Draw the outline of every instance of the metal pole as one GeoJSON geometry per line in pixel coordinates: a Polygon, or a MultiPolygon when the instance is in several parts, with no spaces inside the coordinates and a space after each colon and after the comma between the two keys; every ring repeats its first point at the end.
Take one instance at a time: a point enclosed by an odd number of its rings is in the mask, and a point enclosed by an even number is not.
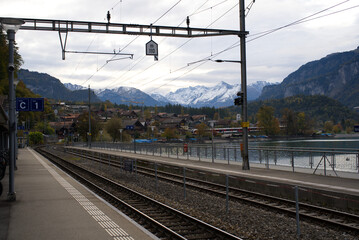
{"type": "Polygon", "coordinates": [[[240,48],[241,58],[241,88],[243,95],[242,115],[243,117],[242,125],[243,137],[243,160],[242,169],[245,170],[249,170],[250,168],[249,164],[248,149],[248,129],[249,125],[247,113],[247,86],[246,59],[246,44],[245,21],[245,5],[244,0],[240,0],[240,30],[243,34],[240,34],[240,48]]]}
{"type": "Polygon", "coordinates": [[[183,167],[183,176],[184,190],[184,198],[186,201],[186,169],[187,168],[183,167]]]}
{"type": "Polygon", "coordinates": [[[214,136],[213,132],[214,124],[213,122],[211,123],[212,127],[212,163],[214,163],[214,138],[213,140],[214,136]]]}
{"type": "Polygon", "coordinates": [[[291,159],[292,169],[293,173],[295,171],[294,168],[294,153],[292,150],[291,155],[291,159]]]}
{"type": "Polygon", "coordinates": [[[296,215],[297,231],[297,236],[299,240],[300,237],[300,231],[299,216],[299,201],[298,197],[299,199],[298,190],[298,186],[295,186],[295,193],[296,209],[296,215]]]}
{"type": "Polygon", "coordinates": [[[15,142],[16,138],[15,133],[15,102],[14,79],[14,52],[15,30],[7,30],[7,34],[9,42],[9,69],[8,67],[9,73],[9,129],[10,133],[9,138],[10,145],[9,154],[9,191],[7,196],[9,201],[16,201],[16,194],[14,188],[14,178],[15,156],[15,142]]]}
{"type": "Polygon", "coordinates": [[[157,168],[157,163],[155,163],[155,177],[156,183],[155,181],[156,189],[156,193],[158,190],[158,183],[157,168]]]}
{"type": "Polygon", "coordinates": [[[226,214],[228,214],[229,208],[229,177],[227,173],[226,178],[226,214]]]}
{"type": "Polygon", "coordinates": [[[326,153],[324,153],[324,176],[326,176],[326,153]]]}
{"type": "Polygon", "coordinates": [[[89,104],[88,102],[89,106],[89,127],[88,142],[88,146],[90,150],[91,148],[91,101],[90,97],[91,95],[90,84],[88,87],[88,92],[89,96],[88,94],[89,104]]]}

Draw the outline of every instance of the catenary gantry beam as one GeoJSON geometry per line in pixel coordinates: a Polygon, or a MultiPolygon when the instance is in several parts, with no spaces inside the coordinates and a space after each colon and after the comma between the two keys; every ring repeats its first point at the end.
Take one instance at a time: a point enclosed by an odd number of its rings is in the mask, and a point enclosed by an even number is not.
{"type": "MultiPolygon", "coordinates": [[[[23,18],[24,23],[20,29],[25,30],[50,31],[67,32],[83,32],[102,33],[115,34],[138,35],[172,37],[181,37],[185,38],[204,37],[232,35],[240,36],[248,34],[248,32],[243,32],[235,30],[212,29],[206,28],[177,27],[167,26],[147,25],[115,23],[93,22],[80,21],[62,20],[40,19],[23,18]]],[[[4,18],[0,18],[1,21],[4,18]]]]}

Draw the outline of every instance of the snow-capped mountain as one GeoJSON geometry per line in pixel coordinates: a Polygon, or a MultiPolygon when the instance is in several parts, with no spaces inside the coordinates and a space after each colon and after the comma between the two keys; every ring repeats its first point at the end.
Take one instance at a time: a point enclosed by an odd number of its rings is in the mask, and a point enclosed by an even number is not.
{"type": "Polygon", "coordinates": [[[279,84],[277,83],[271,83],[263,81],[258,81],[252,84],[247,86],[247,95],[248,101],[256,100],[261,94],[263,89],[265,86],[270,85],[279,84]]]}
{"type": "Polygon", "coordinates": [[[97,96],[103,101],[109,100],[111,102],[119,104],[126,104],[139,105],[152,106],[159,105],[159,103],[149,95],[145,93],[138,89],[130,87],[118,87],[120,88],[108,89],[100,89],[94,90],[97,96]]]}
{"type": "MultiPolygon", "coordinates": [[[[217,85],[213,87],[198,86],[178,89],[174,92],[170,92],[164,96],[158,93],[154,93],[149,95],[136,88],[128,87],[122,87],[111,89],[96,89],[94,90],[97,96],[103,101],[109,100],[114,103],[121,104],[125,104],[142,105],[142,103],[147,106],[162,106],[169,103],[174,104],[179,104],[184,106],[199,107],[223,107],[232,106],[237,93],[240,89],[240,84],[231,85],[222,81],[217,85]]],[[[249,101],[254,100],[261,94],[263,87],[271,83],[260,81],[247,86],[247,95],[249,101]]],[[[82,86],[66,83],[65,85],[69,90],[85,89],[82,86]]]]}
{"type": "Polygon", "coordinates": [[[173,92],[168,93],[165,97],[171,102],[187,106],[201,107],[205,106],[209,106],[220,107],[233,105],[233,99],[236,94],[240,89],[239,85],[230,85],[222,81],[221,83],[213,87],[197,86],[195,87],[183,88],[176,90],[173,94],[173,92]]]}
{"type": "MultiPolygon", "coordinates": [[[[236,95],[240,90],[240,84],[231,85],[222,81],[222,82],[217,85],[213,87],[198,86],[178,89],[174,92],[171,92],[163,96],[159,94],[151,94],[151,96],[158,101],[164,102],[167,98],[167,101],[173,104],[180,104],[185,106],[200,107],[206,106],[223,107],[229,106],[233,105],[233,102],[236,95]]],[[[248,101],[251,101],[257,99],[261,93],[264,86],[271,84],[264,81],[260,81],[247,86],[247,93],[248,101]]]]}

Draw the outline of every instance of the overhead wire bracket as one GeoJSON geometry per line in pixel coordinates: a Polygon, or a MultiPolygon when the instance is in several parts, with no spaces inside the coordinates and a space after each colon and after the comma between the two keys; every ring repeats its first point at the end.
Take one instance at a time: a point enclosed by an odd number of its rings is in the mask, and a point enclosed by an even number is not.
{"type": "Polygon", "coordinates": [[[62,52],[62,60],[65,60],[66,44],[67,44],[68,31],[65,31],[66,35],[65,36],[65,40],[63,44],[61,33],[60,29],[59,31],[59,35],[60,41],[62,52]]]}
{"type": "Polygon", "coordinates": [[[135,54],[130,54],[117,52],[117,54],[115,51],[111,53],[109,52],[103,52],[85,51],[76,51],[66,50],[67,40],[68,35],[68,31],[63,31],[66,33],[64,41],[63,40],[62,36],[62,32],[60,29],[59,34],[60,41],[62,52],[62,60],[65,60],[65,54],[68,53],[87,54],[91,54],[110,55],[123,55],[128,57],[125,57],[117,59],[112,59],[107,61],[107,62],[112,61],[124,59],[133,59],[133,55],[135,54]]]}

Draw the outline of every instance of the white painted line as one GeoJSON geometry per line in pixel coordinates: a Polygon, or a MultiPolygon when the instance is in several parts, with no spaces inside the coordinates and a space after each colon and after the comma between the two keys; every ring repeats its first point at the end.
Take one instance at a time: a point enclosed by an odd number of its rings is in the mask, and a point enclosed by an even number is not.
{"type": "Polygon", "coordinates": [[[256,184],[256,181],[249,180],[245,180],[245,182],[252,183],[256,184]]]}
{"type": "Polygon", "coordinates": [[[273,184],[265,184],[268,186],[275,187],[279,187],[279,185],[273,184]]]}
{"type": "Polygon", "coordinates": [[[73,198],[77,200],[80,204],[96,221],[110,236],[117,240],[126,240],[124,239],[135,240],[122,229],[114,222],[104,213],[100,210],[90,201],[84,196],[75,188],[62,177],[53,169],[36,154],[35,154],[33,150],[29,149],[29,150],[33,155],[49,172],[60,184],[60,185],[64,187],[73,198]],[[100,216],[105,218],[106,222],[101,221],[99,217],[99,221],[94,216],[98,217],[100,216]],[[82,200],[90,205],[82,205],[82,200]],[[107,225],[103,223],[109,224],[107,225]],[[81,201],[80,203],[79,198],[81,201]]]}

